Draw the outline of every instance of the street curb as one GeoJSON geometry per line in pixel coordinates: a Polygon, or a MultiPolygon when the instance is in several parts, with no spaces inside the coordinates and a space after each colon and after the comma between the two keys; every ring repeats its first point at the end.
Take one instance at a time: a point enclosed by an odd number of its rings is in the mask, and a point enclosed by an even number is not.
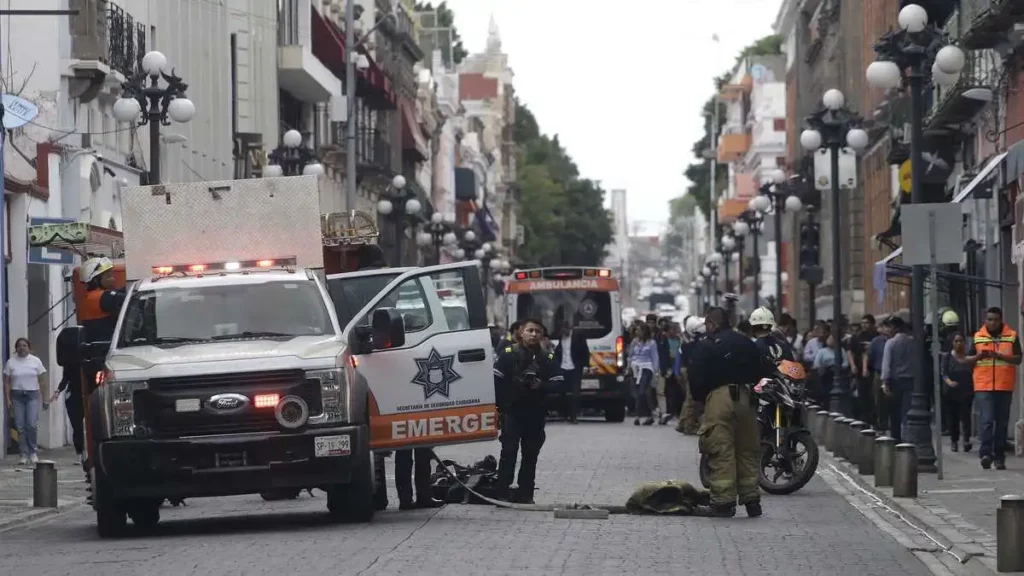
{"type": "Polygon", "coordinates": [[[826,461],[861,489],[875,497],[898,514],[908,523],[955,557],[966,558],[966,562],[961,562],[962,566],[977,576],[999,576],[996,567],[995,537],[980,528],[972,527],[975,531],[986,536],[991,541],[991,545],[981,542],[959,531],[930,512],[920,502],[920,498],[897,498],[891,495],[891,488],[886,489],[874,487],[873,476],[860,475],[854,464],[822,450],[822,455],[826,461]]]}
{"type": "Polygon", "coordinates": [[[59,503],[56,508],[32,508],[28,511],[9,518],[0,518],[0,533],[11,531],[43,519],[73,510],[86,504],[85,499],[81,498],[59,503]]]}

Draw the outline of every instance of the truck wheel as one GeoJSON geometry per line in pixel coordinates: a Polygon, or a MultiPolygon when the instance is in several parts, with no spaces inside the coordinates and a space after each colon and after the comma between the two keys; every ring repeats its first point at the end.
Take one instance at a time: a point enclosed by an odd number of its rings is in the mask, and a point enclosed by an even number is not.
{"type": "Polygon", "coordinates": [[[90,478],[92,489],[93,506],[97,516],[97,532],[101,538],[110,538],[119,536],[124,534],[127,522],[126,512],[120,502],[114,499],[113,491],[98,465],[93,465],[90,472],[90,478]]]}
{"type": "Polygon", "coordinates": [[[374,497],[374,486],[370,453],[367,449],[364,456],[358,460],[352,471],[351,479],[349,484],[335,485],[329,486],[327,490],[327,506],[331,515],[345,522],[360,523],[371,522],[376,510],[376,503],[374,497]]]}
{"type": "Polygon", "coordinates": [[[615,403],[607,405],[604,411],[604,415],[607,422],[620,423],[624,421],[626,416],[626,407],[624,403],[615,403]]]}
{"type": "Polygon", "coordinates": [[[160,507],[161,501],[140,501],[132,504],[129,510],[128,514],[136,528],[144,532],[149,532],[155,529],[160,520],[160,507]]]}

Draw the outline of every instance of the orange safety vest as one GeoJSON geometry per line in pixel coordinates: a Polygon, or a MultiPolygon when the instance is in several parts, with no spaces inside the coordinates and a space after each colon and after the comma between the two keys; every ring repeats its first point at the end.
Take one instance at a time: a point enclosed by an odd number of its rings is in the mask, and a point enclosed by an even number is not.
{"type": "Polygon", "coordinates": [[[88,290],[76,305],[76,316],[79,323],[108,317],[111,315],[100,307],[100,300],[105,291],[101,289],[88,290]]]}
{"type": "MultiPolygon", "coordinates": [[[[998,391],[1013,392],[1016,378],[1016,366],[1007,362],[993,358],[979,360],[976,364],[973,373],[973,384],[975,392],[998,391]]],[[[993,337],[984,326],[975,333],[973,343],[977,353],[988,350],[1009,356],[1013,356],[1013,344],[1017,337],[1017,333],[1004,324],[1002,333],[997,336],[993,337]]]]}

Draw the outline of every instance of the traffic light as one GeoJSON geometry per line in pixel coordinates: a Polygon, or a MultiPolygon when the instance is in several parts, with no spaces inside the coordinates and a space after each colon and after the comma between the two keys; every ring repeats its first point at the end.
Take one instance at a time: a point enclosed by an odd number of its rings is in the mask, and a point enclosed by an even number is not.
{"type": "Polygon", "coordinates": [[[816,222],[809,221],[801,223],[800,234],[800,279],[813,284],[821,283],[822,270],[819,264],[820,258],[820,225],[816,222]]]}

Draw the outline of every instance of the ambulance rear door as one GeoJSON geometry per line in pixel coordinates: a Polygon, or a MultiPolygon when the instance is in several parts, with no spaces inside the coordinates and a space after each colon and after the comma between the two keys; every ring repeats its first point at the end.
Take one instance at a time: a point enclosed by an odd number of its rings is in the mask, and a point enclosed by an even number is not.
{"type": "Polygon", "coordinates": [[[371,448],[376,450],[431,446],[490,440],[498,436],[493,381],[493,357],[482,284],[477,262],[463,262],[422,268],[407,272],[392,281],[348,323],[343,336],[351,344],[358,326],[369,326],[374,310],[389,309],[400,315],[404,322],[404,343],[400,346],[349,356],[353,377],[369,389],[369,411],[371,448]],[[464,314],[451,314],[452,300],[443,298],[453,285],[461,288],[466,297],[458,302],[465,307],[464,314]],[[453,317],[468,318],[468,322],[450,322],[453,317]]]}

